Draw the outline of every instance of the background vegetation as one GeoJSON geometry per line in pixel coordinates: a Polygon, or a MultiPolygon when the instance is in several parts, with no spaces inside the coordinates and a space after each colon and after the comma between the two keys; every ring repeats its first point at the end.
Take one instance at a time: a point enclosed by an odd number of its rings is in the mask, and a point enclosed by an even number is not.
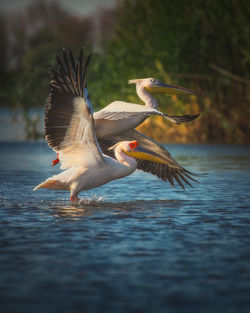
{"type": "Polygon", "coordinates": [[[16,109],[21,108],[25,116],[27,136],[33,138],[39,137],[38,119],[32,119],[29,113],[31,108],[43,107],[48,93],[49,67],[55,65],[55,56],[62,47],[71,48],[77,53],[84,44],[93,55],[89,76],[89,92],[95,109],[100,108],[115,100],[139,102],[133,85],[127,85],[127,81],[132,78],[153,77],[190,88],[200,93],[200,97],[178,96],[159,96],[158,100],[162,111],[172,114],[188,114],[201,112],[201,117],[191,124],[171,126],[161,119],[153,118],[147,121],[141,128],[144,133],[154,133],[154,138],[164,141],[246,143],[250,143],[250,105],[250,7],[248,0],[196,0],[184,1],[123,0],[118,2],[114,10],[102,10],[93,17],[83,18],[72,16],[55,2],[38,1],[31,5],[27,9],[8,18],[0,14],[0,43],[1,47],[0,64],[0,81],[1,85],[0,104],[16,109]]]}

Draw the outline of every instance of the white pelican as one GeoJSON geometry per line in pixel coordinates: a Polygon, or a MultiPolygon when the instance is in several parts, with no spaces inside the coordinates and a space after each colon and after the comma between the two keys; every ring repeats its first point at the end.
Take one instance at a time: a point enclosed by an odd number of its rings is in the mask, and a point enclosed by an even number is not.
{"type": "MultiPolygon", "coordinates": [[[[156,99],[151,95],[155,93],[172,94],[183,94],[196,95],[196,93],[190,90],[185,88],[164,83],[154,78],[147,78],[143,79],[139,79],[129,80],[129,84],[136,83],[136,90],[139,97],[146,104],[144,105],[120,101],[114,101],[101,110],[94,113],[96,135],[98,139],[103,138],[108,138],[112,136],[120,135],[139,126],[148,117],[154,115],[159,115],[172,122],[179,124],[193,120],[199,116],[199,114],[194,115],[174,116],[170,116],[158,110],[158,104],[156,99]]],[[[74,89],[78,85],[77,78],[77,70],[71,49],[68,55],[64,48],[62,51],[62,59],[57,55],[58,73],[52,70],[55,80],[66,88],[72,78],[74,89]]],[[[79,57],[80,65],[81,66],[83,55],[82,49],[79,57]]]]}
{"type": "Polygon", "coordinates": [[[129,80],[129,84],[136,83],[136,90],[139,97],[146,105],[143,105],[120,101],[115,101],[105,107],[101,110],[94,113],[95,125],[97,136],[97,138],[106,138],[115,135],[120,135],[139,126],[148,117],[154,115],[159,115],[174,123],[179,124],[193,120],[199,116],[199,114],[194,115],[174,116],[170,116],[159,111],[157,100],[152,95],[153,93],[174,94],[188,94],[193,95],[197,94],[185,88],[164,83],[154,78],[145,78],[143,79],[139,79],[129,80]]]}
{"type": "MultiPolygon", "coordinates": [[[[86,80],[87,70],[90,58],[90,55],[86,60],[83,71],[81,57],[75,68],[75,78],[70,74],[71,70],[68,62],[66,68],[70,79],[62,83],[57,74],[53,72],[54,79],[50,84],[50,94],[46,102],[45,121],[45,137],[49,146],[55,150],[60,156],[61,166],[64,171],[57,175],[51,177],[34,188],[36,190],[41,188],[65,190],[70,190],[70,200],[73,202],[77,201],[79,192],[85,190],[100,186],[110,181],[129,175],[135,171],[138,165],[136,160],[150,162],[157,165],[164,164],[169,171],[171,180],[173,176],[183,187],[181,179],[187,183],[187,177],[192,179],[192,174],[176,163],[165,149],[163,153],[141,147],[136,139],[114,143],[116,144],[108,149],[113,150],[115,159],[103,153],[97,141],[95,132],[92,106],[87,95],[86,80]]],[[[154,141],[149,140],[150,143],[154,141]]]]}

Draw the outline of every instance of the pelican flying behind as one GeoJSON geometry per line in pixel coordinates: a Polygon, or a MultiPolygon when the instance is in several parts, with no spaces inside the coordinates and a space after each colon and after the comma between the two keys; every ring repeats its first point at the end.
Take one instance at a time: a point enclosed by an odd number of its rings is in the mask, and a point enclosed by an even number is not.
{"type": "MultiPolygon", "coordinates": [[[[146,105],[143,105],[121,101],[114,101],[99,111],[94,113],[96,135],[98,139],[124,134],[140,125],[148,117],[154,115],[159,115],[174,123],[180,124],[184,122],[192,121],[199,116],[199,114],[178,116],[170,116],[159,111],[157,101],[151,94],[170,94],[197,95],[196,93],[186,88],[181,87],[164,83],[154,78],[145,78],[143,79],[137,79],[129,80],[129,84],[136,84],[136,90],[139,97],[146,105]]],[[[62,51],[62,58],[57,54],[58,72],[52,70],[54,80],[60,85],[64,85],[65,89],[73,88],[74,91],[78,83],[77,80],[77,69],[72,51],[70,50],[68,54],[64,48],[62,51]]],[[[83,52],[81,51],[79,58],[81,67],[83,52]]]]}

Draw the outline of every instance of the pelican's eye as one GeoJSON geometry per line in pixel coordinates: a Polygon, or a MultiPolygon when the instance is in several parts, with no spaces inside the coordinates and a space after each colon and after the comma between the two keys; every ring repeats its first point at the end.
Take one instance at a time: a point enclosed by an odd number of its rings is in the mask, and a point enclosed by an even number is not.
{"type": "Polygon", "coordinates": [[[136,141],[132,141],[134,142],[130,142],[129,145],[131,149],[132,150],[138,147],[138,142],[136,141]]]}
{"type": "Polygon", "coordinates": [[[155,79],[151,79],[150,82],[154,83],[155,81],[155,79]]]}

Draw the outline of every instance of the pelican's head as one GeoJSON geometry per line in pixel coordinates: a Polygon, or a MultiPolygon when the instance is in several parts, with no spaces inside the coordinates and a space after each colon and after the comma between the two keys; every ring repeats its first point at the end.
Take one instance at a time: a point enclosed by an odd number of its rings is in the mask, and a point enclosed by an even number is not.
{"type": "Polygon", "coordinates": [[[155,152],[151,150],[147,149],[144,148],[139,145],[138,141],[126,141],[118,144],[118,145],[122,151],[122,152],[131,157],[135,159],[141,159],[159,163],[168,164],[167,161],[162,156],[155,152]]]}
{"type": "Polygon", "coordinates": [[[154,78],[146,78],[142,79],[133,79],[128,81],[129,85],[135,83],[137,87],[145,89],[148,92],[152,94],[153,93],[173,94],[183,94],[196,95],[198,94],[186,88],[174,85],[164,83],[154,78]]]}

